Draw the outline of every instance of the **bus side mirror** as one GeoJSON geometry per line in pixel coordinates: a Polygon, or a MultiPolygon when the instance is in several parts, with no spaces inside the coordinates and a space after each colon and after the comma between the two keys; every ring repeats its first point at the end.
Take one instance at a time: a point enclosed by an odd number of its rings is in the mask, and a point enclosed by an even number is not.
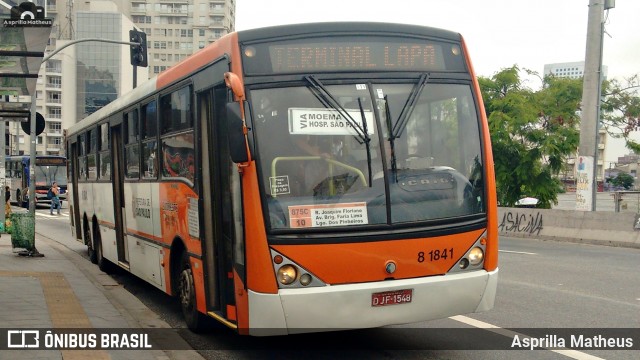
{"type": "Polygon", "coordinates": [[[231,159],[235,163],[243,163],[249,160],[247,149],[246,137],[244,133],[244,127],[240,109],[241,103],[237,102],[226,103],[227,121],[227,130],[229,141],[229,147],[231,159]]]}

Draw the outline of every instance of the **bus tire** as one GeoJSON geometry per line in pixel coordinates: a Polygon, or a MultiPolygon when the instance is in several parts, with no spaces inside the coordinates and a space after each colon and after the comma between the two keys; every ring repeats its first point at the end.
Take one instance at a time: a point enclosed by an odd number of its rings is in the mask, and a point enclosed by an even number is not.
{"type": "Polygon", "coordinates": [[[96,227],[94,230],[94,241],[96,257],[97,264],[100,270],[106,273],[111,273],[111,264],[108,260],[104,258],[103,253],[100,232],[96,225],[96,227]]]}
{"type": "Polygon", "coordinates": [[[182,254],[180,261],[180,271],[178,281],[178,296],[185,321],[189,329],[194,332],[198,333],[204,331],[206,318],[197,309],[195,287],[193,275],[188,255],[185,250],[182,254]]]}
{"type": "Polygon", "coordinates": [[[94,264],[98,264],[97,251],[95,250],[95,246],[92,240],[91,232],[88,225],[87,221],[85,219],[83,228],[84,232],[84,241],[88,248],[88,254],[90,261],[94,264]]]}

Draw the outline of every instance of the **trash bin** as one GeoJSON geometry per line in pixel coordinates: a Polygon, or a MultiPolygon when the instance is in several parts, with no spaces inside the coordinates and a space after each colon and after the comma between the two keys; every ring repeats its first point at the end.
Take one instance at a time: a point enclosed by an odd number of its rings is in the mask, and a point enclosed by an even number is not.
{"type": "Polygon", "coordinates": [[[31,250],[35,247],[35,218],[28,212],[15,212],[10,215],[12,229],[11,234],[12,248],[19,248],[31,250]]]}

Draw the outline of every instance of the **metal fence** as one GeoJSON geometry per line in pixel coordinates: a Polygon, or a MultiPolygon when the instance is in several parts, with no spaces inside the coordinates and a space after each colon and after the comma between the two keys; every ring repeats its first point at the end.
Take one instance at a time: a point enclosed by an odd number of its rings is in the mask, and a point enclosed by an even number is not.
{"type": "Polygon", "coordinates": [[[631,212],[640,213],[640,191],[613,191],[614,204],[615,212],[631,212]]]}
{"type": "MultiPolygon", "coordinates": [[[[640,214],[640,191],[605,191],[596,193],[596,211],[615,212],[631,212],[640,214]]],[[[576,206],[576,192],[568,192],[566,193],[558,194],[558,203],[553,205],[552,204],[552,209],[565,210],[575,210],[576,206]]]]}

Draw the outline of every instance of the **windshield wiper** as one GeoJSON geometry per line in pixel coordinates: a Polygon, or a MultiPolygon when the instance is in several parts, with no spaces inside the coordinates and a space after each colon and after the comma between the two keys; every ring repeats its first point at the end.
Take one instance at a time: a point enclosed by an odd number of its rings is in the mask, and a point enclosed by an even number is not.
{"type": "Polygon", "coordinates": [[[371,186],[372,180],[371,158],[370,143],[371,139],[368,134],[367,124],[363,106],[362,103],[362,99],[358,96],[358,103],[361,116],[361,120],[362,126],[355,121],[355,120],[333,96],[315,76],[310,75],[304,77],[311,85],[315,91],[314,93],[326,108],[332,108],[345,118],[345,119],[354,130],[357,136],[353,136],[360,145],[364,144],[366,149],[367,157],[367,162],[369,178],[368,184],[371,186]]]}
{"type": "Polygon", "coordinates": [[[391,138],[394,139],[398,138],[403,131],[406,126],[408,120],[416,105],[416,101],[419,97],[427,82],[430,74],[425,73],[421,75],[421,76],[418,82],[414,87],[411,92],[401,112],[397,121],[393,127],[391,134],[391,138]]]}
{"type": "Polygon", "coordinates": [[[395,153],[395,139],[392,132],[391,127],[391,114],[389,106],[388,95],[385,95],[384,99],[385,103],[385,119],[387,123],[387,126],[389,134],[390,150],[390,154],[385,155],[391,157],[391,169],[395,179],[395,182],[397,182],[397,159],[395,153]]]}
{"type": "Polygon", "coordinates": [[[366,130],[363,126],[366,128],[366,123],[363,110],[361,110],[363,127],[357,123],[353,118],[335,98],[331,94],[314,75],[304,76],[304,77],[311,85],[315,91],[316,95],[325,107],[334,109],[342,116],[343,116],[356,133],[356,140],[361,144],[365,143],[368,145],[370,139],[366,130]]]}
{"type": "Polygon", "coordinates": [[[368,173],[369,174],[368,178],[368,182],[369,186],[372,186],[372,166],[370,146],[370,139],[368,136],[368,132],[366,120],[362,103],[362,99],[358,96],[358,103],[360,111],[363,128],[363,132],[365,135],[365,144],[367,157],[368,173]]]}

